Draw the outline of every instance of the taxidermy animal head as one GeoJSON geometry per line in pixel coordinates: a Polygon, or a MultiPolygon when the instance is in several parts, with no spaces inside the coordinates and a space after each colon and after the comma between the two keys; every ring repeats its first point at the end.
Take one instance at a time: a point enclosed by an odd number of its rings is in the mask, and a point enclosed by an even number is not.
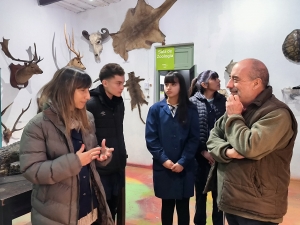
{"type": "Polygon", "coordinates": [[[44,72],[39,68],[38,63],[44,59],[42,59],[37,57],[36,49],[36,45],[34,42],[34,48],[35,48],[34,52],[34,56],[32,60],[23,60],[14,58],[9,51],[8,47],[9,39],[4,39],[3,37],[3,42],[0,42],[1,46],[2,46],[2,50],[5,54],[5,55],[13,60],[20,62],[22,62],[25,64],[20,69],[16,71],[15,75],[15,79],[18,84],[23,84],[27,82],[34,74],[41,74],[44,72]]]}
{"type": "Polygon", "coordinates": [[[94,53],[94,57],[95,55],[97,61],[100,61],[100,55],[103,49],[102,42],[109,37],[109,33],[108,29],[104,28],[102,28],[101,31],[103,33],[98,32],[90,34],[85,30],[82,31],[82,35],[89,41],[93,48],[94,53]]]}
{"type": "Polygon", "coordinates": [[[155,9],[151,6],[146,3],[145,0],[138,0],[137,4],[135,8],[130,8],[127,12],[126,17],[120,29],[117,33],[111,33],[110,35],[113,40],[113,46],[115,53],[119,54],[126,62],[128,59],[128,52],[134,49],[143,48],[149,49],[153,43],[162,43],[164,46],[165,40],[165,35],[160,31],[159,26],[159,21],[166,13],[177,0],[167,0],[159,7],[155,9]]]}
{"type": "Polygon", "coordinates": [[[231,60],[229,64],[224,68],[226,68],[225,70],[230,76],[233,66],[238,62],[233,62],[233,60],[231,60]]]}
{"type": "Polygon", "coordinates": [[[134,72],[130,72],[129,74],[128,72],[129,77],[124,86],[125,87],[127,87],[127,92],[128,90],[131,98],[131,110],[132,110],[137,107],[138,107],[139,115],[140,118],[143,123],[145,124],[145,123],[141,116],[141,105],[144,104],[148,105],[148,103],[145,99],[145,97],[141,89],[141,87],[139,84],[139,82],[145,80],[144,78],[136,77],[134,72]]]}
{"type": "Polygon", "coordinates": [[[79,68],[83,70],[87,69],[86,68],[81,61],[81,58],[84,56],[80,56],[80,52],[77,52],[74,48],[74,34],[72,29],[72,35],[71,46],[69,45],[68,40],[66,28],[66,24],[65,26],[64,33],[66,42],[68,49],[76,55],[76,57],[72,58],[67,65],[68,66],[73,66],[79,68]]]}
{"type": "MultiPolygon", "coordinates": [[[[31,99],[26,109],[24,111],[22,108],[22,111],[15,122],[12,129],[11,130],[4,125],[5,124],[1,122],[1,126],[2,125],[4,129],[3,134],[3,138],[6,144],[8,144],[12,135],[13,132],[18,131],[24,129],[22,128],[18,128],[17,130],[16,126],[19,121],[21,117],[29,108],[31,104],[31,99]]],[[[12,103],[6,107],[1,113],[1,117],[5,112],[12,104],[12,103]]]]}

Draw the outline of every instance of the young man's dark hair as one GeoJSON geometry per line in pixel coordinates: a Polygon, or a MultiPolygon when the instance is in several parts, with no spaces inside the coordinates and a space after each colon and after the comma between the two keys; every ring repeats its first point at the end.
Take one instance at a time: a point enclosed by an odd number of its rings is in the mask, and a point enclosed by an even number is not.
{"type": "Polygon", "coordinates": [[[96,130],[96,134],[99,146],[103,139],[107,140],[105,145],[114,148],[113,156],[111,162],[105,167],[98,167],[97,170],[99,172],[102,183],[105,190],[107,202],[114,220],[115,218],[118,202],[121,196],[120,194],[122,189],[125,185],[125,169],[127,156],[123,133],[124,103],[121,96],[124,88],[124,76],[125,72],[121,66],[115,63],[110,63],[103,66],[98,77],[102,83],[96,88],[90,91],[91,98],[87,103],[86,108],[94,115],[96,130]]]}
{"type": "Polygon", "coordinates": [[[110,63],[105,65],[104,65],[100,72],[99,77],[99,78],[101,82],[105,79],[108,79],[114,77],[116,74],[120,76],[125,74],[124,69],[118,64],[114,63],[110,63]]]}

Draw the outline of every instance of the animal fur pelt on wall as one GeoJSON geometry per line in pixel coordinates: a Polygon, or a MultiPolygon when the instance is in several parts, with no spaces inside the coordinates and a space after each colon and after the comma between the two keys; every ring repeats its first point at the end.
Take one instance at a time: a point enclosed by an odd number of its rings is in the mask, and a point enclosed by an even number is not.
{"type": "Polygon", "coordinates": [[[146,3],[145,0],[138,0],[137,4],[135,8],[130,8],[127,12],[125,19],[120,29],[117,33],[112,33],[110,34],[113,40],[113,46],[115,53],[119,54],[126,62],[128,58],[128,51],[135,49],[142,48],[149,49],[153,43],[162,43],[164,46],[165,39],[165,35],[160,31],[159,26],[159,21],[177,0],[167,0],[159,7],[155,9],[151,6],[146,3]]]}
{"type": "Polygon", "coordinates": [[[145,80],[145,79],[139,77],[135,77],[135,73],[134,72],[130,72],[129,74],[128,72],[129,77],[124,86],[125,87],[127,87],[127,92],[128,90],[131,98],[131,110],[133,110],[137,106],[139,111],[139,115],[142,122],[145,124],[141,116],[141,110],[140,108],[142,104],[144,104],[148,105],[148,103],[145,99],[145,97],[141,89],[141,87],[139,84],[139,82],[145,80]]]}

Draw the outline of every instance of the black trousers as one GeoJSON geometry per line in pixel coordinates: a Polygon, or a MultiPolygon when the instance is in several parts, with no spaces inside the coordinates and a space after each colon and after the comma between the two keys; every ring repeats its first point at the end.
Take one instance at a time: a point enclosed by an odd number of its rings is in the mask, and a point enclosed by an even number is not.
{"type": "Polygon", "coordinates": [[[266,222],[260,221],[249,219],[234,215],[226,213],[225,212],[226,219],[229,225],[278,225],[278,223],[266,222]]]}
{"type": "MultiPolygon", "coordinates": [[[[206,164],[198,165],[196,173],[195,183],[196,201],[195,211],[194,222],[195,225],[205,225],[206,223],[207,216],[206,212],[207,194],[203,194],[203,190],[204,190],[208,175],[210,168],[210,166],[207,162],[207,166],[206,164]]],[[[212,219],[213,225],[222,225],[224,224],[223,217],[223,212],[218,209],[217,204],[217,189],[216,191],[212,191],[213,205],[212,215],[212,219]]]]}
{"type": "Polygon", "coordinates": [[[173,225],[173,221],[174,209],[176,205],[177,216],[178,218],[178,225],[188,225],[190,221],[189,208],[189,202],[190,198],[185,198],[180,200],[176,199],[162,199],[162,204],[161,215],[162,225],[173,225]]]}
{"type": "Polygon", "coordinates": [[[110,211],[112,215],[113,220],[115,221],[117,210],[117,208],[120,196],[113,196],[115,195],[111,196],[111,199],[107,200],[107,203],[109,207],[110,211]]]}
{"type": "Polygon", "coordinates": [[[100,175],[101,181],[105,191],[107,203],[111,212],[113,220],[115,221],[116,217],[117,209],[121,196],[121,190],[125,185],[125,169],[121,171],[107,175],[100,175]]]}

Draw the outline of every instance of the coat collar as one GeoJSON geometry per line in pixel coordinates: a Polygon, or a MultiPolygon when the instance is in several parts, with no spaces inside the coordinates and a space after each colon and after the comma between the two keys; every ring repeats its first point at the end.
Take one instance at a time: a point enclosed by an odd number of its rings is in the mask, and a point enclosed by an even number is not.
{"type": "MultiPolygon", "coordinates": [[[[194,98],[195,97],[201,101],[203,101],[207,100],[205,96],[199,91],[198,91],[194,94],[194,98]]],[[[214,94],[214,98],[215,100],[219,100],[222,96],[217,90],[214,94]]]]}
{"type": "Polygon", "coordinates": [[[203,101],[206,100],[205,96],[203,94],[202,95],[200,91],[197,91],[194,95],[196,98],[203,101]]]}
{"type": "MultiPolygon", "coordinates": [[[[70,152],[74,152],[74,149],[73,144],[71,140],[66,134],[66,128],[65,126],[59,117],[57,113],[54,108],[50,105],[44,110],[43,111],[44,115],[44,119],[47,120],[51,121],[54,126],[59,130],[60,130],[66,139],[65,140],[70,152]]],[[[83,140],[83,142],[85,138],[83,134],[82,136],[83,140]]]]}
{"type": "Polygon", "coordinates": [[[272,97],[272,87],[270,86],[269,85],[266,89],[261,92],[251,104],[258,106],[260,106],[264,103],[269,99],[272,97]]]}
{"type": "Polygon", "coordinates": [[[122,96],[118,97],[117,96],[113,96],[111,100],[108,96],[107,96],[104,88],[102,84],[101,84],[96,88],[91,90],[90,92],[91,96],[98,96],[99,99],[101,103],[109,107],[109,108],[113,108],[122,103],[123,101],[123,100],[122,96]]]}
{"type": "Polygon", "coordinates": [[[65,134],[66,129],[63,123],[59,117],[57,113],[54,108],[50,105],[49,104],[47,108],[43,110],[44,115],[44,119],[46,120],[50,120],[54,125],[55,126],[61,131],[65,134]]]}
{"type": "MultiPolygon", "coordinates": [[[[162,99],[164,100],[160,101],[160,107],[162,107],[165,112],[169,115],[171,115],[171,112],[167,103],[166,99],[162,99]]],[[[176,116],[176,113],[175,114],[176,116]]]]}

